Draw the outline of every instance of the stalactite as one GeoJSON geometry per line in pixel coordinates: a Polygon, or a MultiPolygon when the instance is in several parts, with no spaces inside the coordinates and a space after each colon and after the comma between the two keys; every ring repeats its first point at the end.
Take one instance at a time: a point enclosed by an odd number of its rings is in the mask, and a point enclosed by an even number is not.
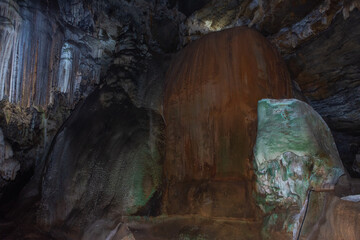
{"type": "Polygon", "coordinates": [[[55,81],[49,63],[53,63],[52,59],[56,53],[52,49],[56,44],[60,44],[63,40],[64,36],[54,33],[59,30],[53,27],[54,23],[45,15],[38,10],[32,10],[25,8],[20,8],[14,1],[4,1],[0,3],[0,13],[3,18],[11,19],[11,22],[1,29],[1,47],[0,74],[0,99],[6,99],[10,102],[14,103],[18,103],[25,107],[32,105],[40,105],[44,106],[48,104],[50,96],[48,92],[53,81],[55,81]]]}
{"type": "Polygon", "coordinates": [[[101,57],[103,50],[101,45],[84,55],[81,48],[72,44],[67,40],[73,38],[73,33],[69,32],[64,33],[58,22],[47,15],[40,10],[35,8],[20,7],[13,1],[0,0],[0,17],[6,20],[0,28],[0,100],[5,99],[12,103],[18,104],[24,107],[29,107],[33,105],[46,107],[54,101],[54,92],[57,91],[66,94],[69,105],[78,99],[82,80],[84,80],[91,85],[99,83],[100,73],[100,68],[94,60],[101,57]]]}
{"type": "Polygon", "coordinates": [[[58,88],[61,92],[66,93],[69,89],[69,82],[71,75],[72,71],[73,51],[69,44],[68,43],[64,43],[64,44],[61,51],[61,55],[59,73],[59,77],[58,88]]]}

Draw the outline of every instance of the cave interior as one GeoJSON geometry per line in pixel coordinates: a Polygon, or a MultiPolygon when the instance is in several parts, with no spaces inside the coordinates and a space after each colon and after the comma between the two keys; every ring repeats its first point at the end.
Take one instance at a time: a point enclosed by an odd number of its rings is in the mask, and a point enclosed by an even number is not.
{"type": "Polygon", "coordinates": [[[254,240],[259,239],[360,240],[360,202],[360,0],[44,0],[0,0],[0,239],[11,240],[254,240]]]}

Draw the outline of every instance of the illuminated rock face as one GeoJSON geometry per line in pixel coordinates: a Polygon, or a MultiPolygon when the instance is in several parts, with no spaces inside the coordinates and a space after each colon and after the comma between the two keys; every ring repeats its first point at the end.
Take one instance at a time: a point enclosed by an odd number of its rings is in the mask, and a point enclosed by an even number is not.
{"type": "Polygon", "coordinates": [[[23,106],[28,107],[34,105],[46,105],[49,101],[51,88],[57,84],[57,78],[56,74],[58,70],[54,59],[56,59],[64,37],[62,33],[59,31],[55,21],[50,19],[39,10],[30,11],[25,8],[20,8],[13,0],[0,2],[0,16],[8,20],[8,23],[0,29],[1,54],[0,67],[0,99],[6,99],[14,103],[19,103],[23,106]]]}
{"type": "Polygon", "coordinates": [[[326,190],[333,189],[339,177],[344,173],[339,155],[334,140],[328,127],[319,114],[314,111],[309,105],[301,101],[293,99],[285,100],[275,100],[265,99],[258,102],[258,130],[256,144],[254,150],[258,188],[259,192],[266,195],[266,199],[273,203],[287,201],[293,201],[301,206],[304,202],[306,195],[307,189],[322,190],[326,190]]]}
{"type": "MultiPolygon", "coordinates": [[[[93,44],[92,51],[82,49],[81,44],[73,44],[77,36],[69,30],[64,30],[59,21],[59,17],[55,17],[57,13],[56,8],[46,6],[51,10],[43,11],[45,7],[35,2],[23,3],[20,7],[16,1],[10,0],[5,1],[0,1],[0,17],[4,22],[0,27],[0,100],[5,99],[12,103],[18,104],[24,107],[37,106],[45,107],[50,104],[54,103],[55,92],[65,94],[69,105],[73,104],[82,95],[86,95],[85,90],[80,88],[80,84],[90,86],[99,82],[100,74],[100,66],[93,60],[102,57],[102,44],[93,44]]],[[[115,42],[110,46],[114,48],[115,42]]]]}
{"type": "Polygon", "coordinates": [[[321,217],[319,222],[317,231],[313,231],[309,236],[308,239],[314,240],[317,239],[330,239],[328,240],[347,239],[352,240],[359,239],[360,234],[360,230],[357,223],[360,221],[360,212],[359,195],[351,197],[345,197],[341,199],[337,197],[332,196],[328,197],[327,204],[325,208],[325,213],[323,213],[321,217]]]}
{"type": "MultiPolygon", "coordinates": [[[[340,158],[334,141],[329,128],[319,114],[312,109],[309,105],[301,101],[294,99],[277,100],[267,99],[259,101],[258,108],[258,129],[256,143],[254,149],[256,174],[257,178],[257,190],[260,196],[258,202],[260,206],[265,213],[271,213],[274,208],[286,208],[288,213],[288,219],[286,230],[291,231],[297,236],[298,225],[303,213],[301,210],[306,202],[307,193],[311,189],[317,191],[332,190],[339,178],[344,172],[340,158]]],[[[273,217],[277,216],[279,209],[273,217]]],[[[278,224],[286,226],[283,222],[278,224]]]]}
{"type": "Polygon", "coordinates": [[[252,157],[252,151],[255,141],[257,114],[257,101],[263,98],[285,98],[290,96],[290,83],[288,75],[279,56],[266,39],[256,32],[247,28],[236,28],[207,35],[186,47],[174,60],[168,71],[165,89],[164,112],[166,124],[166,149],[165,172],[168,184],[165,200],[165,208],[168,213],[197,214],[216,216],[239,217],[254,217],[255,213],[251,193],[253,188],[252,157]]]}

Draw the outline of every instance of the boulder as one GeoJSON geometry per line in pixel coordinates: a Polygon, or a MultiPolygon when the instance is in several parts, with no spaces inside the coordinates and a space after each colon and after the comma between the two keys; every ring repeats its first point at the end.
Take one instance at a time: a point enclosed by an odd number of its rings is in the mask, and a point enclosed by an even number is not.
{"type": "Polygon", "coordinates": [[[330,130],[320,115],[313,110],[311,106],[301,101],[294,99],[272,100],[274,99],[264,99],[258,102],[258,129],[256,143],[254,148],[256,176],[257,176],[257,192],[259,193],[258,202],[260,206],[265,213],[272,213],[272,209],[279,207],[284,207],[289,214],[285,218],[289,220],[287,230],[293,229],[295,234],[297,229],[297,222],[304,213],[307,198],[309,190],[322,191],[333,190],[339,178],[344,172],[340,158],[330,130]]]}

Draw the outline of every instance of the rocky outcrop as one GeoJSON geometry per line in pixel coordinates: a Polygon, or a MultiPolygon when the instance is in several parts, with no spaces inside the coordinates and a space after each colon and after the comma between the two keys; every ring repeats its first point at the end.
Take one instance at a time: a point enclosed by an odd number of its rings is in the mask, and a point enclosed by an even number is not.
{"type": "Polygon", "coordinates": [[[337,196],[332,193],[321,193],[313,192],[310,197],[308,209],[305,221],[304,220],[303,230],[299,239],[310,239],[308,240],[327,239],[331,240],[340,239],[344,239],[355,240],[359,238],[360,233],[356,223],[359,219],[360,215],[360,210],[358,201],[359,199],[359,195],[353,195],[342,197],[337,196]]]}
{"type": "Polygon", "coordinates": [[[276,0],[268,1],[253,1],[248,0],[244,1],[212,1],[196,12],[185,21],[185,42],[195,39],[202,35],[207,33],[237,26],[243,26],[254,27],[265,35],[269,36],[278,47],[283,51],[287,51],[293,49],[299,44],[309,39],[320,31],[326,29],[330,24],[335,15],[339,13],[343,8],[343,4],[340,4],[336,1],[319,0],[315,1],[289,1],[291,0],[281,1],[276,0]]]}
{"type": "MultiPolygon", "coordinates": [[[[323,191],[334,190],[336,184],[340,176],[344,174],[341,161],[334,141],[330,131],[323,119],[310,106],[305,103],[295,99],[283,100],[274,100],[267,99],[259,101],[258,107],[258,129],[256,143],[254,148],[256,176],[257,176],[257,190],[259,194],[258,202],[264,212],[275,214],[273,208],[284,208],[291,212],[291,209],[293,205],[298,207],[298,212],[289,216],[282,224],[285,231],[293,231],[295,238],[298,234],[300,223],[304,214],[302,210],[306,204],[309,191],[323,191]]],[[[271,226],[264,227],[270,229],[271,226]]]]}
{"type": "Polygon", "coordinates": [[[346,19],[353,10],[360,7],[359,0],[332,1],[328,0],[304,1],[297,0],[295,1],[288,0],[254,1],[249,0],[239,1],[218,1],[214,0],[209,2],[186,19],[184,26],[184,43],[197,39],[201,36],[208,33],[238,26],[243,26],[254,27],[270,39],[279,49],[283,53],[293,52],[300,45],[310,40],[329,27],[336,16],[341,15],[346,19]]]}
{"type": "Polygon", "coordinates": [[[256,109],[258,100],[266,97],[283,98],[291,95],[289,77],[283,63],[274,48],[256,31],[246,28],[235,28],[233,29],[210,34],[191,44],[179,53],[174,59],[168,71],[165,89],[164,112],[166,126],[166,154],[164,170],[168,184],[165,201],[165,212],[169,214],[200,214],[204,216],[233,217],[243,217],[254,218],[256,214],[254,203],[251,196],[253,185],[253,175],[251,170],[252,154],[255,138],[257,116],[256,109]]]}
{"type": "MultiPolygon", "coordinates": [[[[339,155],[334,141],[329,128],[318,113],[305,103],[295,99],[283,100],[274,100],[266,99],[259,101],[258,107],[258,127],[256,143],[254,151],[258,180],[259,188],[261,192],[269,194],[271,192],[266,184],[280,184],[273,189],[283,189],[285,194],[296,193],[300,195],[298,187],[303,187],[304,189],[303,195],[304,195],[308,189],[319,190],[333,189],[339,177],[344,173],[339,155]],[[302,182],[297,187],[281,180],[272,181],[274,176],[269,173],[276,169],[273,165],[274,161],[278,163],[287,169],[289,174],[297,175],[302,182]],[[281,187],[290,187],[295,188],[286,190],[281,187]],[[301,179],[303,174],[309,174],[303,179],[301,179]],[[264,180],[262,174],[267,175],[264,180]]],[[[283,197],[289,199],[289,194],[283,197]]],[[[291,180],[288,175],[285,179],[291,180]]],[[[304,196],[302,197],[302,202],[304,202],[304,196]]]]}
{"type": "Polygon", "coordinates": [[[46,160],[42,182],[41,205],[37,220],[49,229],[66,226],[69,234],[74,234],[77,238],[88,235],[87,231],[91,231],[92,235],[101,231],[104,226],[99,223],[109,221],[113,224],[117,222],[121,216],[135,214],[153,214],[158,210],[154,207],[150,209],[145,207],[151,200],[158,197],[158,192],[162,179],[161,157],[162,151],[161,131],[163,127],[161,117],[152,111],[134,106],[123,91],[105,87],[92,93],[86,100],[71,116],[56,137],[46,160]]]}
{"type": "Polygon", "coordinates": [[[359,36],[360,38],[360,28],[358,23],[360,19],[360,11],[354,9],[345,21],[343,16],[338,16],[328,30],[320,34],[318,38],[304,45],[297,49],[296,53],[290,56],[288,61],[290,70],[294,79],[298,82],[300,87],[314,109],[321,114],[333,132],[344,164],[352,176],[360,176],[352,167],[359,151],[359,139],[360,130],[359,121],[360,117],[358,109],[360,101],[359,97],[360,85],[360,67],[358,59],[360,52],[359,36]]]}
{"type": "Polygon", "coordinates": [[[360,220],[360,212],[359,203],[354,199],[358,198],[343,198],[333,197],[333,199],[330,199],[327,205],[326,213],[322,222],[324,224],[320,224],[318,232],[313,233],[308,239],[327,239],[331,240],[340,239],[348,239],[354,240],[360,238],[360,232],[355,223],[360,220]]]}

